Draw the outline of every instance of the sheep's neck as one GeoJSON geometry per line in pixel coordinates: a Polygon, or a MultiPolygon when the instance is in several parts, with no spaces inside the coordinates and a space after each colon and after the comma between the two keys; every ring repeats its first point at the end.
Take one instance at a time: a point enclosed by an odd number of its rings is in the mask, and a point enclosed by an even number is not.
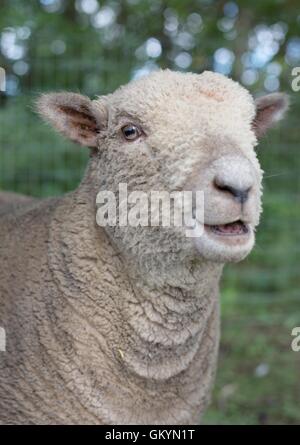
{"type": "MultiPolygon", "coordinates": [[[[55,299],[57,317],[63,319],[64,330],[72,335],[78,363],[89,372],[84,377],[87,387],[94,388],[105,383],[105,379],[115,386],[117,392],[125,394],[129,385],[135,395],[132,400],[128,400],[128,412],[132,411],[139,392],[141,400],[146,400],[150,411],[154,413],[162,406],[153,396],[157,393],[174,394],[181,388],[180,393],[176,398],[176,409],[182,405],[179,399],[189,399],[198,415],[208,394],[215,367],[218,343],[218,284],[221,268],[206,264],[198,265],[193,275],[198,278],[190,288],[161,284],[155,288],[127,274],[126,259],[113,248],[105,233],[90,218],[95,205],[88,205],[81,192],[75,200],[71,195],[57,211],[53,224],[50,258],[54,280],[63,298],[55,299]],[[81,338],[74,337],[74,325],[79,327],[81,338]]],[[[101,398],[111,409],[111,414],[117,418],[119,410],[116,398],[101,392],[101,398]]],[[[95,388],[95,404],[99,396],[95,388]]],[[[170,410],[169,404],[174,402],[173,398],[165,409],[170,410]]]]}
{"type": "Polygon", "coordinates": [[[140,282],[132,283],[132,292],[121,303],[120,309],[123,317],[127,324],[126,341],[124,345],[124,355],[120,347],[120,353],[124,362],[139,376],[157,379],[167,379],[187,369],[197,353],[201,344],[203,336],[207,335],[208,325],[212,316],[218,305],[218,286],[219,274],[207,269],[203,266],[198,270],[199,280],[191,290],[165,285],[158,288],[151,288],[147,285],[140,282]],[[127,348],[132,344],[134,348],[127,348]]]}
{"type": "MultiPolygon", "coordinates": [[[[62,253],[62,257],[68,259],[68,264],[64,263],[63,268],[67,268],[62,274],[62,278],[70,277],[69,291],[73,297],[78,290],[87,295],[88,301],[95,301],[95,295],[99,294],[99,303],[103,304],[103,316],[106,312],[115,314],[111,322],[111,328],[115,331],[109,333],[117,350],[117,355],[134,372],[142,377],[149,377],[161,379],[175,375],[188,367],[198,349],[210,318],[217,305],[218,293],[218,284],[222,268],[205,262],[192,267],[176,264],[174,275],[183,275],[185,279],[182,288],[179,283],[176,287],[161,282],[158,286],[151,286],[141,279],[138,272],[130,277],[126,271],[128,262],[113,248],[106,235],[99,240],[99,231],[103,232],[90,217],[96,207],[84,194],[82,189],[71,201],[70,218],[65,227],[67,233],[62,230],[63,238],[57,251],[62,253]],[[76,226],[73,231],[70,219],[74,221],[76,226]],[[110,299],[106,302],[106,296],[111,293],[110,299]],[[103,265],[107,272],[103,274],[103,265]],[[185,266],[189,271],[182,271],[185,266]],[[80,270],[80,277],[75,276],[80,270]],[[83,276],[82,270],[87,271],[83,276]],[[185,285],[188,280],[189,286],[185,285]]],[[[99,310],[99,329],[102,329],[101,314],[99,310]]],[[[97,326],[97,318],[93,313],[93,324],[97,326]]],[[[62,219],[65,218],[65,207],[63,207],[62,219]]],[[[86,311],[83,303],[82,312],[86,311]]],[[[88,190],[87,197],[92,194],[88,190]]]]}

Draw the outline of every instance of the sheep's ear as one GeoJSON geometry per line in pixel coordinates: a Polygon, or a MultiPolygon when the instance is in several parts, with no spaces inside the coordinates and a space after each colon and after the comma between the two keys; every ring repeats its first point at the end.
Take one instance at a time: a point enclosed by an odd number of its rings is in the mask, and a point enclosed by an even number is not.
{"type": "Polygon", "coordinates": [[[72,141],[88,147],[97,147],[97,138],[100,131],[105,125],[106,119],[105,110],[98,106],[96,108],[89,98],[79,94],[66,92],[60,93],[52,93],[43,95],[39,97],[36,104],[39,114],[57,130],[72,141]]]}
{"type": "Polygon", "coordinates": [[[283,118],[288,108],[289,104],[289,100],[287,95],[282,93],[274,93],[255,99],[256,111],[256,115],[252,124],[252,127],[257,137],[260,137],[265,134],[265,132],[277,122],[283,118]]]}

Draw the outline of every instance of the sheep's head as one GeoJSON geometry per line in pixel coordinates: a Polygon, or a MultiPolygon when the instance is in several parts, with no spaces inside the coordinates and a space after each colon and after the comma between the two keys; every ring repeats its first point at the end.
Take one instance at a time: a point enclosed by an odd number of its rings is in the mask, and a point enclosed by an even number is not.
{"type": "Polygon", "coordinates": [[[204,225],[204,232],[199,238],[186,238],[182,228],[132,227],[121,227],[109,228],[108,232],[123,249],[139,258],[154,257],[171,258],[196,257],[215,262],[239,261],[249,253],[254,243],[254,230],[258,223],[261,209],[261,190],[262,172],[254,148],[259,137],[278,120],[282,117],[287,108],[287,99],[283,94],[277,93],[262,97],[255,101],[247,91],[237,83],[219,74],[208,72],[197,74],[171,72],[167,70],[154,73],[120,88],[108,96],[101,96],[92,101],[81,95],[69,93],[43,95],[39,101],[39,110],[59,131],[74,141],[93,148],[93,174],[99,188],[117,192],[119,183],[127,183],[128,191],[139,190],[145,191],[158,190],[172,191],[189,190],[200,190],[204,192],[204,221],[197,222],[204,225]]]}

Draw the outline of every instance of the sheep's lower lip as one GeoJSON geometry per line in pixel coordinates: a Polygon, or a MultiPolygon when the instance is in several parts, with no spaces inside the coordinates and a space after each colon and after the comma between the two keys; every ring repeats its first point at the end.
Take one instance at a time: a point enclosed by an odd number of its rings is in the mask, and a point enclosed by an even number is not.
{"type": "Polygon", "coordinates": [[[211,225],[205,224],[205,229],[210,232],[218,236],[235,237],[248,235],[250,231],[249,227],[247,224],[240,220],[229,223],[216,225],[211,225]]]}

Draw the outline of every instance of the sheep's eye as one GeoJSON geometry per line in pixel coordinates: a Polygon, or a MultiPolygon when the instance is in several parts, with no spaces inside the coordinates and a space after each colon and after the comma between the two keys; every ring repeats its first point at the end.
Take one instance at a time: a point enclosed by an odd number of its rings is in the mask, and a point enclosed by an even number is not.
{"type": "Polygon", "coordinates": [[[124,138],[129,141],[133,141],[140,137],[141,133],[141,130],[136,126],[132,124],[128,124],[121,128],[124,138]]]}

